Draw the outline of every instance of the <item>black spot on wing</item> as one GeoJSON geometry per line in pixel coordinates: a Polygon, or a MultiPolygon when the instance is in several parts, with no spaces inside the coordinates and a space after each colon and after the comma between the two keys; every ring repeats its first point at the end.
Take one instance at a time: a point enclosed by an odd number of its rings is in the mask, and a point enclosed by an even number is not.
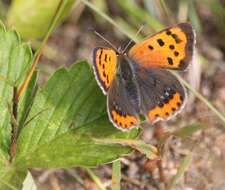
{"type": "Polygon", "coordinates": [[[157,41],[160,46],[164,46],[165,43],[164,42],[162,39],[157,39],[157,41]]]}
{"type": "Polygon", "coordinates": [[[168,57],[167,60],[169,65],[173,65],[173,59],[170,57],[168,57]]]}
{"type": "Polygon", "coordinates": [[[169,47],[171,50],[175,49],[175,46],[173,45],[169,45],[169,47]]]}
{"type": "Polygon", "coordinates": [[[148,44],[148,48],[151,50],[155,49],[152,47],[154,46],[149,45],[148,44]]]}
{"type": "Polygon", "coordinates": [[[101,65],[101,59],[103,51],[102,49],[99,56],[99,65],[101,65]]]}
{"type": "Polygon", "coordinates": [[[170,30],[166,31],[167,36],[168,35],[171,35],[172,34],[170,30]]]}
{"type": "Polygon", "coordinates": [[[172,34],[173,39],[174,39],[177,44],[183,41],[177,36],[179,35],[176,34],[172,34]]]}
{"type": "Polygon", "coordinates": [[[179,52],[175,51],[174,50],[174,55],[177,57],[179,54],[179,52]]]}

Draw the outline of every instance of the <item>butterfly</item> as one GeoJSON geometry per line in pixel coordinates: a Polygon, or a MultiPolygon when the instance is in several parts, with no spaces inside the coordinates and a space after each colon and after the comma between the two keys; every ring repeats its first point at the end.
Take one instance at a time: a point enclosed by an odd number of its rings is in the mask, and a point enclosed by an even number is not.
{"type": "Polygon", "coordinates": [[[119,129],[125,131],[139,126],[141,121],[140,117],[141,115],[145,116],[146,120],[152,124],[160,120],[167,120],[181,111],[185,104],[186,96],[186,91],[177,78],[169,71],[170,69],[174,70],[183,71],[187,68],[191,61],[193,56],[195,40],[195,35],[192,26],[188,23],[182,23],[169,27],[149,37],[145,40],[136,44],[126,53],[109,48],[103,47],[98,47],[93,50],[93,67],[97,82],[105,95],[107,95],[107,109],[109,118],[113,125],[119,129]]]}

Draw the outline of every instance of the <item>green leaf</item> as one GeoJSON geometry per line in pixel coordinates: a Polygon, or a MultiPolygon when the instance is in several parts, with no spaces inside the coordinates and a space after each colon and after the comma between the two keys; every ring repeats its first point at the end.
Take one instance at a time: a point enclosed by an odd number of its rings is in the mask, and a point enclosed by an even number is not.
{"type": "Polygon", "coordinates": [[[173,135],[178,137],[185,138],[191,137],[194,133],[200,130],[202,130],[206,128],[202,123],[195,123],[191,124],[187,126],[181,128],[172,133],[173,135]]]}
{"type": "MultiPolygon", "coordinates": [[[[9,25],[15,27],[18,32],[20,33],[23,38],[29,38],[27,39],[35,38],[39,38],[43,37],[46,33],[53,18],[57,8],[61,0],[50,0],[43,2],[39,0],[14,0],[9,11],[8,17],[7,20],[9,25]]],[[[75,0],[66,0],[63,13],[60,20],[61,20],[67,16],[71,9],[73,4],[74,4],[75,0]]]]}
{"type": "Polygon", "coordinates": [[[64,69],[60,69],[54,74],[43,88],[38,91],[31,110],[29,117],[34,119],[21,131],[18,140],[18,146],[17,155],[13,164],[22,167],[60,167],[83,166],[94,166],[112,161],[125,154],[130,153],[132,149],[124,146],[113,144],[102,144],[97,142],[96,139],[109,138],[107,139],[116,138],[127,139],[137,137],[139,130],[135,129],[130,132],[122,132],[111,125],[106,112],[106,99],[97,85],[92,71],[89,65],[84,61],[74,65],[68,70],[64,69]],[[37,116],[33,118],[36,114],[37,116]]]}
{"type": "Polygon", "coordinates": [[[5,168],[0,168],[0,189],[3,190],[18,190],[22,188],[22,185],[27,173],[26,170],[16,170],[15,168],[11,167],[3,167],[5,168]]]}
{"type": "Polygon", "coordinates": [[[147,11],[146,11],[140,7],[133,1],[126,0],[122,1],[120,0],[115,1],[117,2],[121,9],[123,9],[125,13],[129,14],[127,15],[132,15],[131,19],[132,18],[137,20],[136,21],[140,24],[146,23],[152,28],[157,31],[163,28],[163,25],[156,19],[150,16],[147,11]]]}
{"type": "Polygon", "coordinates": [[[10,114],[9,105],[12,106],[13,90],[13,86],[18,86],[24,78],[27,71],[31,63],[32,57],[32,53],[29,45],[21,42],[20,38],[15,31],[6,31],[5,27],[0,22],[0,166],[2,160],[7,160],[8,151],[10,142],[11,129],[10,118],[10,114]]]}
{"type": "Polygon", "coordinates": [[[102,139],[95,139],[95,141],[104,144],[119,144],[124,146],[128,146],[131,147],[136,150],[143,154],[145,154],[148,159],[156,159],[158,156],[158,151],[156,147],[150,144],[148,144],[141,140],[123,139],[110,139],[104,138],[102,139]]]}
{"type": "Polygon", "coordinates": [[[189,17],[191,22],[197,33],[197,34],[201,33],[202,29],[201,22],[197,12],[197,9],[195,7],[195,0],[186,1],[189,3],[189,17]]]}

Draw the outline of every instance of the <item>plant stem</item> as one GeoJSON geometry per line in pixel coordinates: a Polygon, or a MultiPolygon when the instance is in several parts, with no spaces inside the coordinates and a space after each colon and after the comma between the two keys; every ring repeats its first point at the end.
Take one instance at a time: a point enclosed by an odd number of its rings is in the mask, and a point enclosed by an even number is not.
{"type": "Polygon", "coordinates": [[[94,171],[93,173],[91,169],[86,168],[86,170],[89,175],[96,184],[100,190],[106,190],[106,189],[101,181],[97,175],[95,175],[94,171]]]}
{"type": "MultiPolygon", "coordinates": [[[[12,113],[10,110],[11,115],[11,120],[12,134],[11,138],[10,155],[10,162],[11,162],[13,158],[16,154],[17,140],[17,130],[18,132],[17,116],[18,100],[16,95],[17,93],[17,89],[15,86],[13,89],[13,101],[12,99],[13,104],[12,109],[12,113]]],[[[9,108],[10,109],[10,105],[9,108]]]]}
{"type": "Polygon", "coordinates": [[[177,184],[179,180],[184,174],[187,169],[191,163],[192,159],[192,153],[190,153],[184,157],[180,163],[180,167],[179,165],[177,172],[172,178],[170,181],[170,182],[167,187],[168,190],[170,190],[174,189],[176,184],[177,184]]]}
{"type": "Polygon", "coordinates": [[[136,40],[135,40],[134,36],[127,32],[111,18],[100,10],[95,6],[93,4],[86,0],[81,0],[83,3],[91,9],[93,10],[102,17],[115,27],[124,34],[131,39],[136,42],[138,41],[136,40]]]}
{"type": "Polygon", "coordinates": [[[17,99],[19,100],[19,99],[26,89],[29,84],[29,83],[36,68],[38,64],[44,50],[44,48],[48,40],[50,35],[54,29],[61,15],[65,5],[67,1],[68,0],[60,0],[60,1],[54,15],[53,16],[51,23],[50,21],[50,26],[40,46],[36,52],[34,56],[34,60],[32,65],[29,71],[28,72],[26,77],[21,86],[19,87],[17,95],[17,99]]]}
{"type": "Polygon", "coordinates": [[[11,119],[12,131],[11,141],[10,152],[10,162],[16,154],[17,134],[18,129],[17,114],[17,109],[20,97],[21,97],[24,92],[27,88],[35,70],[38,64],[42,54],[44,50],[44,48],[48,40],[50,35],[54,29],[61,15],[67,0],[60,0],[60,1],[54,14],[51,23],[50,21],[50,26],[40,46],[36,52],[33,59],[33,63],[30,69],[27,74],[26,78],[18,89],[18,91],[16,87],[14,87],[13,92],[13,102],[12,111],[11,115],[12,115],[11,119]]]}
{"type": "Polygon", "coordinates": [[[120,160],[117,160],[113,162],[113,166],[112,179],[112,190],[120,190],[121,188],[120,189],[121,174],[121,164],[120,160]]]}

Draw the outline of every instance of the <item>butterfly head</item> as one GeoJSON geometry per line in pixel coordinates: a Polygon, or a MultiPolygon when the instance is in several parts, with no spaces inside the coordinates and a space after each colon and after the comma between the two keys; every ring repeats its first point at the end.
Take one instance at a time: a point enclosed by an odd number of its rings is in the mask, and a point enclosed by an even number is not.
{"type": "MultiPolygon", "coordinates": [[[[119,46],[118,48],[111,42],[102,35],[96,31],[94,29],[94,33],[104,41],[110,46],[111,46],[111,47],[115,52],[117,56],[122,55],[127,55],[127,53],[126,53],[128,48],[129,48],[133,41],[134,40],[130,40],[123,49],[122,46],[119,46]]],[[[140,32],[139,30],[136,35],[140,32]]]]}

